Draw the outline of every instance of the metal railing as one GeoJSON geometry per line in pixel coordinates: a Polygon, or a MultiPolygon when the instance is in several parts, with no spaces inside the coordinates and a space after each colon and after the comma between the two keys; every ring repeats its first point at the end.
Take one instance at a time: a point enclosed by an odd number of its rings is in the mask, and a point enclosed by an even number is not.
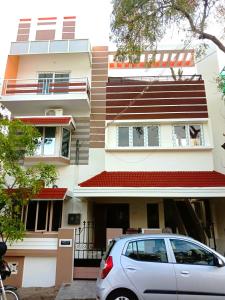
{"type": "Polygon", "coordinates": [[[101,259],[102,256],[105,250],[106,249],[99,249],[95,248],[94,238],[95,232],[95,226],[93,222],[87,221],[88,222],[84,221],[83,220],[82,227],[76,228],[75,231],[75,259],[88,259],[86,260],[95,259],[101,259]]]}
{"type": "Polygon", "coordinates": [[[202,75],[198,75],[194,74],[192,75],[184,75],[180,76],[176,75],[176,79],[172,76],[171,75],[161,76],[139,76],[121,77],[109,77],[108,79],[108,83],[122,83],[130,81],[130,82],[135,81],[151,82],[156,81],[197,81],[202,80],[202,75]]]}
{"type": "Polygon", "coordinates": [[[63,78],[52,79],[54,78],[25,79],[7,79],[3,81],[2,95],[26,95],[28,94],[37,95],[65,94],[86,93],[89,98],[90,93],[90,88],[88,78],[84,77],[80,78],[71,78],[67,79],[63,78]]]}

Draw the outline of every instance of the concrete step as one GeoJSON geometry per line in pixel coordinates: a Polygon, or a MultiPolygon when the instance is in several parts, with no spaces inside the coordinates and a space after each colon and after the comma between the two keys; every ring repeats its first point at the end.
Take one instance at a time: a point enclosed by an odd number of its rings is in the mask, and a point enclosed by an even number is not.
{"type": "Polygon", "coordinates": [[[63,284],[59,290],[59,291],[55,299],[56,300],[92,300],[96,299],[96,281],[94,280],[75,280],[70,284],[63,284]]]}

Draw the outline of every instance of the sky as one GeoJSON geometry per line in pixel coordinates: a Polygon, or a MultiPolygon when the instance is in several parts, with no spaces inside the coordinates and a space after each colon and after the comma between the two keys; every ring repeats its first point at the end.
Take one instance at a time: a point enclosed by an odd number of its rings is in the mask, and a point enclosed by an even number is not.
{"type": "MultiPolygon", "coordinates": [[[[110,0],[40,0],[36,1],[32,0],[6,0],[0,9],[0,42],[1,40],[0,49],[0,81],[3,76],[7,57],[9,51],[11,42],[16,40],[17,29],[19,20],[21,18],[28,18],[60,16],[76,16],[77,20],[76,27],[76,38],[90,38],[91,45],[109,45],[110,19],[110,15],[112,8],[110,0]]],[[[168,37],[170,41],[172,40],[177,41],[177,36],[172,32],[168,37]]],[[[221,66],[225,66],[225,56],[220,55],[221,66]]]]}
{"type": "Polygon", "coordinates": [[[107,45],[108,43],[109,29],[111,6],[110,0],[40,0],[36,1],[32,0],[8,0],[1,6],[0,15],[0,42],[1,40],[0,49],[0,78],[3,76],[5,68],[6,60],[10,47],[10,43],[16,40],[17,29],[19,20],[21,18],[27,18],[63,16],[76,16],[77,20],[76,31],[76,38],[90,38],[92,45],[107,45]]]}

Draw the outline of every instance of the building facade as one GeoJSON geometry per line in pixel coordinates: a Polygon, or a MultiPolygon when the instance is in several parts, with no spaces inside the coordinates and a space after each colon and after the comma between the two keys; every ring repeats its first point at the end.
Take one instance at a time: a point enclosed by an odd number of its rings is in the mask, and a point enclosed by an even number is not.
{"type": "Polygon", "coordinates": [[[66,282],[73,278],[95,278],[100,257],[109,240],[117,235],[129,233],[162,232],[166,227],[174,232],[191,236],[225,253],[224,218],[225,201],[224,150],[220,147],[224,142],[224,109],[214,80],[219,73],[215,51],[199,62],[194,61],[194,50],[159,50],[155,53],[148,52],[142,53],[139,63],[115,62],[114,55],[105,45],[92,47],[88,39],[75,39],[76,19],[73,15],[60,18],[20,19],[16,42],[11,43],[2,90],[2,103],[12,112],[12,117],[37,127],[41,136],[34,156],[25,158],[24,167],[40,162],[53,163],[57,168],[59,177],[55,185],[42,190],[22,213],[27,232],[24,241],[9,247],[8,259],[15,272],[11,280],[19,286],[49,286],[66,282]],[[183,70],[183,75],[176,75],[179,68],[183,70]],[[49,270],[43,276],[43,268],[49,270]]]}

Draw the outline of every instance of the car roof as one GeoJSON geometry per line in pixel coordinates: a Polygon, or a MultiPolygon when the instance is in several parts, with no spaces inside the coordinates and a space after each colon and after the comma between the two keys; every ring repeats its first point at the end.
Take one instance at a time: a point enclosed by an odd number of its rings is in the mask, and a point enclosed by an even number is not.
{"type": "Polygon", "coordinates": [[[139,233],[141,234],[128,234],[120,236],[114,239],[114,240],[118,241],[119,240],[127,241],[128,240],[138,239],[149,238],[176,238],[187,239],[193,241],[194,241],[194,239],[190,237],[182,235],[176,234],[167,233],[157,234],[143,234],[139,233]]]}

